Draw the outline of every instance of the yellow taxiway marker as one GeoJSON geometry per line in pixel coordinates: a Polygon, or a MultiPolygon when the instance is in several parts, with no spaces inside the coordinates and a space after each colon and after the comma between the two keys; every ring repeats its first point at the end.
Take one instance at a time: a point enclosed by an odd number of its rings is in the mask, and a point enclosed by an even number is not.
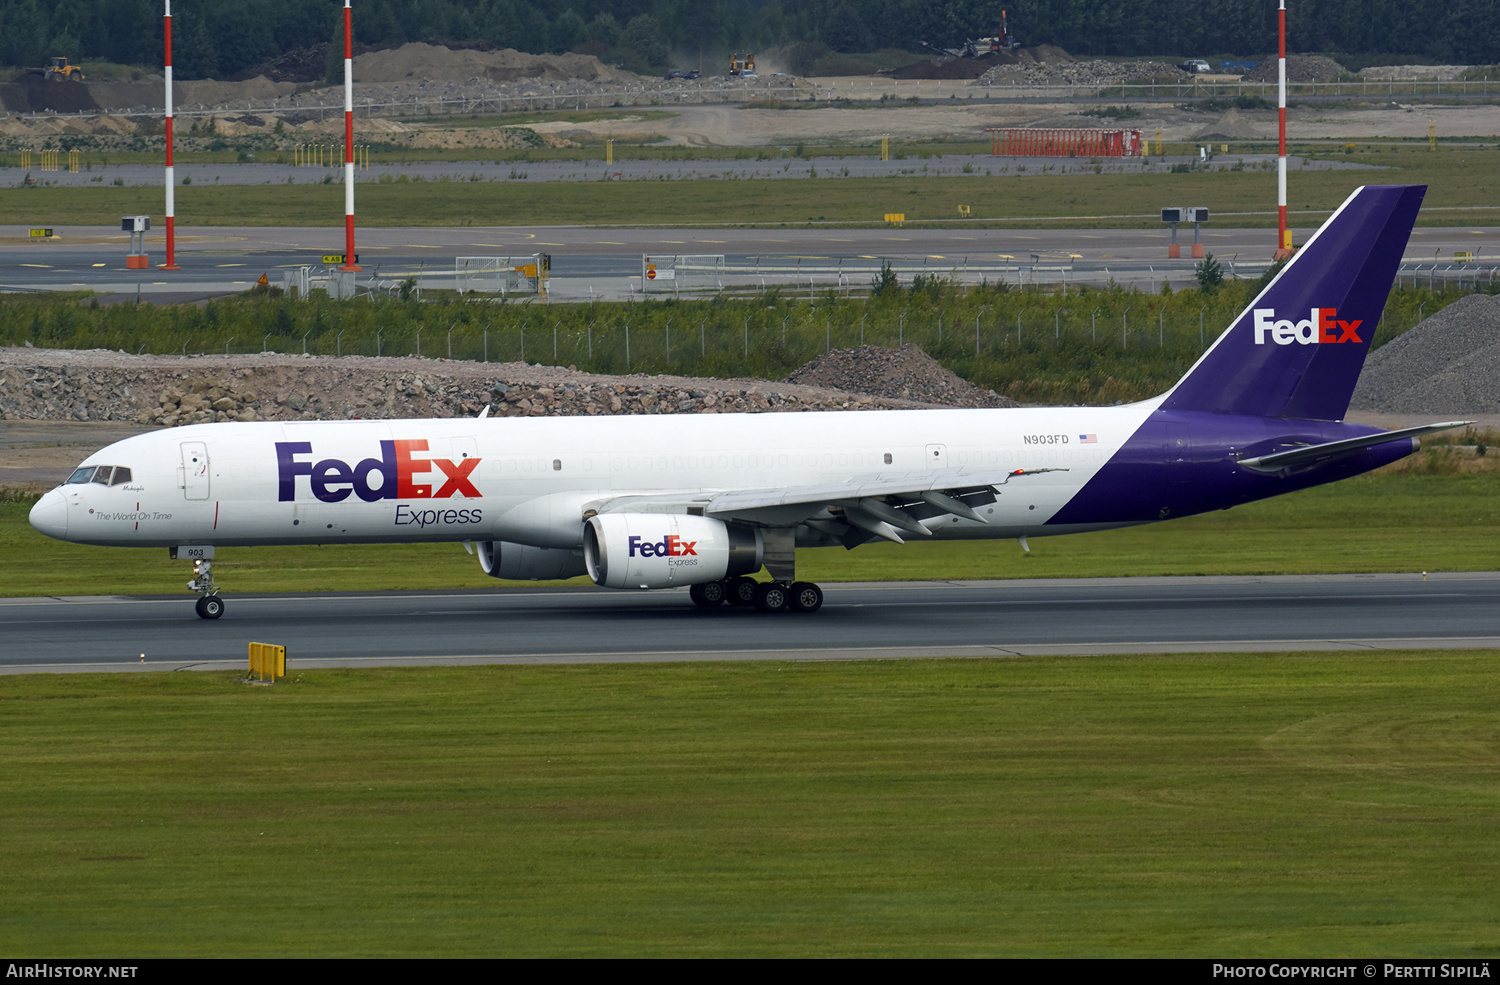
{"type": "Polygon", "coordinates": [[[27,264],[23,263],[18,266],[25,267],[45,269],[51,269],[51,265],[31,264],[27,264]]]}
{"type": "Polygon", "coordinates": [[[91,265],[92,267],[97,268],[102,268],[108,265],[105,263],[96,263],[91,265]]]}

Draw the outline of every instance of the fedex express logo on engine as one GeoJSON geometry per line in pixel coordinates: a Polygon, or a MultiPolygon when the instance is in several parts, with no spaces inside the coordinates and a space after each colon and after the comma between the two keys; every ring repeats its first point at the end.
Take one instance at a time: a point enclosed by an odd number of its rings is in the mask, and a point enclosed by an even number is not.
{"type": "Polygon", "coordinates": [[[1268,334],[1277,345],[1288,345],[1294,342],[1304,345],[1316,344],[1363,343],[1357,332],[1363,320],[1342,321],[1336,319],[1336,308],[1314,308],[1307,319],[1294,322],[1288,319],[1277,320],[1274,309],[1254,309],[1255,345],[1265,345],[1268,334]]]}
{"type": "Polygon", "coordinates": [[[628,538],[628,550],[629,556],[678,558],[688,556],[697,557],[695,548],[698,541],[686,541],[675,535],[669,535],[659,542],[645,541],[642,537],[632,536],[628,538]]]}
{"type": "Polygon", "coordinates": [[[455,497],[483,498],[469,477],[482,459],[475,457],[456,462],[446,459],[417,458],[414,454],[429,449],[426,439],[380,440],[381,457],[365,459],[352,466],[343,460],[332,458],[315,461],[299,461],[299,456],[312,456],[311,442],[279,442],[275,444],[279,475],[278,502],[295,501],[298,476],[308,476],[313,497],[328,503],[342,502],[353,493],[366,502],[385,500],[438,499],[455,497]],[[444,480],[434,492],[432,483],[418,483],[416,477],[440,471],[444,480]]]}

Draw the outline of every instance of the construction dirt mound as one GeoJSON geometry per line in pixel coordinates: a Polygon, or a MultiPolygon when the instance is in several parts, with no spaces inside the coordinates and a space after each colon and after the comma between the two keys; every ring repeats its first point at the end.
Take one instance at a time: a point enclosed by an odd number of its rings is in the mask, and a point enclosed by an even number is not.
{"type": "MultiPolygon", "coordinates": [[[[443,82],[482,79],[499,82],[529,79],[600,81],[627,81],[639,78],[633,74],[607,66],[593,56],[575,54],[533,55],[485,42],[452,42],[433,39],[426,42],[412,42],[399,47],[354,45],[354,75],[358,83],[387,83],[419,80],[443,82]]],[[[263,76],[272,82],[305,84],[323,81],[328,71],[330,44],[324,43],[293,50],[236,76],[236,82],[263,76]]]]}
{"type": "MultiPolygon", "coordinates": [[[[1343,65],[1333,59],[1319,55],[1287,55],[1287,82],[1307,82],[1335,80],[1348,73],[1343,65]]],[[[1244,82],[1278,82],[1278,58],[1273,54],[1260,57],[1258,65],[1244,76],[1244,82]]]]}
{"type": "Polygon", "coordinates": [[[995,51],[980,57],[970,58],[951,56],[926,60],[882,73],[892,78],[904,80],[971,80],[980,78],[992,69],[1003,66],[1032,66],[1042,64],[1072,63],[1074,59],[1064,49],[1050,45],[1041,45],[1033,48],[995,51]]]}
{"type": "Polygon", "coordinates": [[[96,111],[99,107],[91,94],[87,83],[70,81],[50,81],[39,75],[22,73],[10,84],[0,85],[0,100],[6,111],[13,113],[37,113],[50,111],[58,113],[72,113],[96,111]]]}
{"type": "Polygon", "coordinates": [[[1500,296],[1473,295],[1455,302],[1370,354],[1351,401],[1351,410],[1387,413],[1459,416],[1500,413],[1500,296]]]}
{"type": "Polygon", "coordinates": [[[636,79],[635,75],[605,65],[594,56],[574,54],[552,55],[531,55],[510,48],[487,51],[470,49],[453,50],[443,46],[414,42],[392,50],[371,52],[354,58],[355,80],[365,83],[386,83],[420,79],[436,81],[453,81],[481,78],[502,82],[526,78],[593,81],[636,79]]]}
{"type": "Polygon", "coordinates": [[[1012,399],[978,387],[953,374],[915,345],[909,344],[896,350],[870,345],[830,352],[811,361],[788,376],[786,382],[844,391],[851,393],[954,407],[975,408],[1018,407],[1018,403],[1012,399]]]}

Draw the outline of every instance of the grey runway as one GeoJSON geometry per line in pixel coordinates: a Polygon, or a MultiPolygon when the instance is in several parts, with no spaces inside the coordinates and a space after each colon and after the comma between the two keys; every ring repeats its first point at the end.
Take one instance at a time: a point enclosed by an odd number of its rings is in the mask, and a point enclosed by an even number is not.
{"type": "Polygon", "coordinates": [[[826,585],[827,603],[817,615],[765,614],[746,608],[696,609],[681,591],[636,594],[567,588],[307,595],[228,596],[226,617],[214,623],[195,618],[191,597],[100,597],[0,600],[0,673],[243,668],[249,641],[285,644],[292,668],[481,663],[548,663],[774,659],[794,660],[1175,652],[1210,650],[1258,651],[1500,647],[1500,572],[1433,575],[1424,581],[1420,574],[1045,580],[826,585]]]}

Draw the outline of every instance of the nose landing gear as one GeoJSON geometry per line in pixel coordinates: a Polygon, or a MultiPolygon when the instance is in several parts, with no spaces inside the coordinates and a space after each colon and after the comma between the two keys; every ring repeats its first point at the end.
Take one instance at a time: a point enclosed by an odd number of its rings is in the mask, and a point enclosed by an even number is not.
{"type": "Polygon", "coordinates": [[[187,584],[187,592],[197,592],[201,597],[193,608],[201,619],[216,619],[223,615],[223,600],[219,596],[219,586],[213,584],[213,547],[173,547],[169,552],[171,559],[192,558],[192,579],[187,584]]]}

